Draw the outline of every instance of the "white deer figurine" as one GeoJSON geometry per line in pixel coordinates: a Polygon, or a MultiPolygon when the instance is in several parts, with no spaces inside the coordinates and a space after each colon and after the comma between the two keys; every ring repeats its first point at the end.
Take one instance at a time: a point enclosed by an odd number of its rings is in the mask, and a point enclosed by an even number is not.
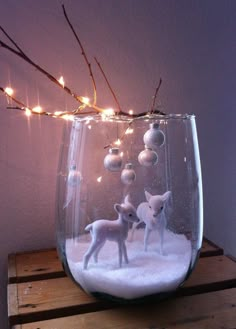
{"type": "Polygon", "coordinates": [[[166,222],[165,207],[168,200],[171,194],[170,190],[166,192],[162,195],[151,195],[149,192],[145,191],[145,194],[147,202],[143,202],[138,206],[137,211],[137,215],[140,219],[139,223],[133,225],[131,236],[131,240],[135,230],[138,225],[142,222],[146,224],[145,228],[144,239],[144,250],[147,251],[148,244],[148,240],[151,232],[155,230],[158,230],[160,234],[160,252],[163,256],[163,248],[164,232],[167,224],[166,222]]]}
{"type": "Polygon", "coordinates": [[[128,259],[125,241],[127,239],[129,226],[129,222],[138,222],[139,220],[136,214],[136,210],[129,200],[129,196],[127,195],[124,200],[124,203],[120,204],[115,204],[114,207],[115,210],[118,214],[118,219],[114,220],[102,219],[97,220],[90,224],[85,227],[85,231],[90,231],[92,237],[92,241],[90,246],[84,256],[83,261],[83,268],[87,270],[88,263],[91,256],[93,255],[96,263],[98,259],[98,254],[101,249],[107,240],[117,242],[118,246],[119,254],[119,265],[121,268],[122,262],[122,255],[126,263],[128,263],[128,259]]]}

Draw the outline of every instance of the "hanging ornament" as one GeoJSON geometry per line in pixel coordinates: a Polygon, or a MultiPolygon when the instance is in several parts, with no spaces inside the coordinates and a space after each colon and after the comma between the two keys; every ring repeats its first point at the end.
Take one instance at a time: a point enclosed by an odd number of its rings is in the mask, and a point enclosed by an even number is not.
{"type": "Polygon", "coordinates": [[[112,171],[119,171],[121,168],[122,163],[122,159],[119,153],[119,148],[110,148],[109,150],[109,154],[106,155],[104,159],[104,165],[107,170],[112,171]]]}
{"type": "Polygon", "coordinates": [[[126,167],[122,170],[121,176],[121,180],[124,184],[128,185],[132,184],[135,180],[136,178],[136,174],[133,168],[133,167],[132,163],[128,163],[124,166],[126,167]]]}
{"type": "Polygon", "coordinates": [[[150,129],[147,131],[146,132],[143,137],[144,144],[148,146],[150,148],[154,148],[159,147],[163,145],[165,141],[165,136],[162,130],[160,130],[159,125],[159,124],[155,122],[150,124],[150,129]]]}
{"type": "Polygon", "coordinates": [[[78,186],[81,181],[81,173],[77,170],[76,169],[76,165],[72,165],[69,172],[68,179],[68,183],[71,187],[75,187],[78,186]]]}
{"type": "Polygon", "coordinates": [[[158,157],[157,153],[150,148],[145,145],[145,150],[141,151],[138,156],[138,160],[140,164],[147,167],[157,164],[158,160],[158,157]]]}

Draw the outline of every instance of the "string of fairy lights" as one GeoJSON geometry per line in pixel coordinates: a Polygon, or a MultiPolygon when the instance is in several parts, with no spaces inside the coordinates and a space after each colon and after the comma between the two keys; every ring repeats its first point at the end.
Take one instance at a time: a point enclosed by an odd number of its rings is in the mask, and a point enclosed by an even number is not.
{"type": "Polygon", "coordinates": [[[44,75],[47,78],[56,85],[61,88],[72,97],[80,104],[74,111],[61,111],[49,112],[39,105],[32,107],[27,106],[20,100],[15,97],[13,88],[9,86],[4,88],[0,86],[0,91],[6,95],[8,99],[12,100],[16,105],[15,107],[11,106],[6,107],[9,108],[24,111],[25,115],[29,116],[33,114],[40,115],[45,115],[54,118],[59,118],[73,121],[76,116],[81,115],[87,115],[97,113],[106,118],[111,116],[122,115],[130,117],[131,119],[137,117],[150,113],[157,113],[162,115],[166,115],[161,110],[155,111],[155,104],[158,92],[162,82],[161,78],[155,93],[150,111],[145,113],[135,114],[130,109],[127,113],[122,111],[121,107],[114,91],[100,63],[95,56],[94,59],[115,101],[118,110],[114,110],[113,108],[104,108],[97,105],[97,91],[96,84],[92,69],[92,65],[89,61],[84,48],[79,37],[76,32],[66,12],[64,4],[62,5],[63,13],[66,20],[79,46],[86,65],[89,71],[89,75],[91,79],[93,88],[93,100],[91,100],[87,97],[78,95],[69,88],[65,83],[64,77],[62,76],[57,79],[53,75],[31,59],[1,25],[0,30],[10,43],[9,44],[0,39],[0,47],[7,50],[22,59],[44,75]]]}
{"type": "MultiPolygon", "coordinates": [[[[111,108],[104,109],[97,106],[95,112],[94,110],[90,112],[86,111],[87,112],[82,112],[85,108],[89,109],[90,108],[94,108],[94,105],[92,105],[88,97],[80,96],[81,104],[78,109],[70,112],[66,111],[59,111],[51,112],[44,110],[42,106],[38,105],[31,107],[27,106],[22,102],[14,97],[14,92],[13,88],[9,86],[5,88],[0,87],[0,91],[1,91],[5,94],[7,98],[11,100],[19,106],[8,106],[7,109],[14,109],[24,111],[25,115],[29,117],[33,114],[40,115],[45,115],[54,118],[58,118],[66,120],[70,120],[73,121],[76,116],[81,115],[87,115],[91,114],[100,113],[104,118],[112,116],[116,114],[115,110],[111,108]]],[[[62,75],[58,80],[60,84],[64,85],[64,79],[62,75]]],[[[133,115],[133,110],[131,110],[127,113],[131,116],[133,115]]]]}

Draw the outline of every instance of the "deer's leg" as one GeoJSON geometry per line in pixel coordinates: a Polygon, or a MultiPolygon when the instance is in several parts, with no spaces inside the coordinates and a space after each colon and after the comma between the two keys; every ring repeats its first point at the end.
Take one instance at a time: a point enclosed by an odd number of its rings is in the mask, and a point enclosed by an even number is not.
{"type": "Polygon", "coordinates": [[[100,251],[104,245],[105,244],[105,240],[95,251],[93,256],[94,258],[95,263],[99,262],[98,261],[98,255],[100,251]]]}
{"type": "Polygon", "coordinates": [[[88,264],[89,260],[92,255],[97,249],[98,248],[104,244],[104,241],[98,242],[97,240],[93,240],[91,245],[90,246],[88,250],[85,254],[83,258],[83,269],[87,269],[88,264]]]}
{"type": "Polygon", "coordinates": [[[151,231],[147,226],[147,224],[145,228],[144,239],[144,250],[147,251],[148,243],[148,241],[151,231]]]}
{"type": "Polygon", "coordinates": [[[163,249],[164,239],[164,235],[166,224],[165,218],[161,218],[160,234],[160,254],[163,255],[164,255],[163,249]]]}
{"type": "Polygon", "coordinates": [[[134,222],[130,231],[130,235],[129,240],[131,243],[133,241],[134,233],[137,227],[141,222],[140,220],[139,222],[135,223],[134,222]]]}
{"type": "Polygon", "coordinates": [[[122,265],[122,253],[123,249],[122,245],[122,241],[118,241],[118,246],[119,260],[119,267],[123,266],[122,265]]]}
{"type": "Polygon", "coordinates": [[[127,251],[126,246],[124,241],[122,241],[122,249],[125,263],[128,264],[129,261],[128,260],[127,251]]]}

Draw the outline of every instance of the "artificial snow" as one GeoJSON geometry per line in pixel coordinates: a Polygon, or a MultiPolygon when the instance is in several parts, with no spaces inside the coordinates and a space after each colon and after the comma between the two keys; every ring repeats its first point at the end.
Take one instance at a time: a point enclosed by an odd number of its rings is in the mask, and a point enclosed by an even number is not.
{"type": "Polygon", "coordinates": [[[172,291],[176,289],[184,280],[189,268],[191,257],[191,243],[184,235],[176,234],[166,229],[164,237],[164,255],[159,254],[160,240],[157,231],[152,231],[147,251],[144,251],[143,241],[144,229],[139,229],[135,231],[133,241],[127,240],[126,242],[129,264],[122,263],[122,268],[119,267],[118,254],[118,247],[117,243],[111,241],[107,241],[99,254],[97,264],[94,261],[92,256],[85,271],[83,268],[83,256],[89,247],[91,240],[90,235],[82,235],[78,240],[67,239],[66,244],[66,250],[67,260],[71,273],[76,281],[87,291],[91,293],[99,292],[126,299],[132,299],[158,293],[172,291]]]}

